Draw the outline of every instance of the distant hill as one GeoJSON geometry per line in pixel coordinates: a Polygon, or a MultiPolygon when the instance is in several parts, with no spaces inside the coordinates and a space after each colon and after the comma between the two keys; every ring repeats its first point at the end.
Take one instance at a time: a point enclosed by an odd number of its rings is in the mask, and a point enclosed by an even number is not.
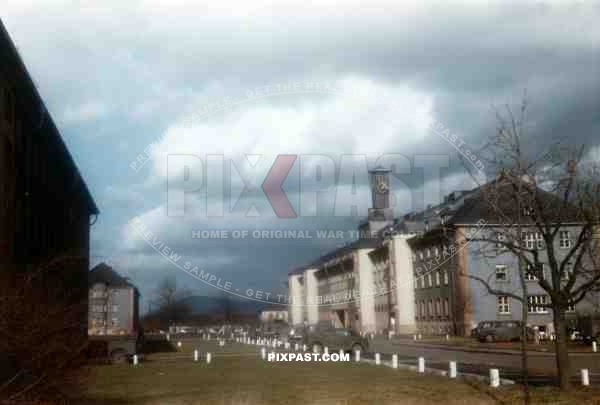
{"type": "Polygon", "coordinates": [[[191,296],[184,299],[182,302],[188,305],[191,309],[193,315],[222,314],[224,313],[229,301],[229,304],[233,313],[244,314],[258,314],[263,308],[269,304],[262,302],[251,300],[221,297],[199,296],[191,296]]]}

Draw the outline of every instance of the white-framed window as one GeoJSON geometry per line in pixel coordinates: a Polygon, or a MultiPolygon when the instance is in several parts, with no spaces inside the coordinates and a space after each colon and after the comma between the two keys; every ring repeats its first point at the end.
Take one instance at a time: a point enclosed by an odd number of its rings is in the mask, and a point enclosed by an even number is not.
{"type": "Polygon", "coordinates": [[[542,234],[538,232],[535,233],[535,238],[536,248],[539,250],[544,248],[544,240],[542,234]]]}
{"type": "Polygon", "coordinates": [[[570,231],[560,231],[559,234],[559,247],[563,249],[566,249],[571,248],[572,244],[571,236],[570,231]]]}
{"type": "Polygon", "coordinates": [[[495,277],[496,281],[503,282],[507,282],[509,281],[508,268],[506,265],[500,264],[495,266],[495,277]]]}
{"type": "Polygon", "coordinates": [[[547,295],[532,295],[528,297],[528,313],[547,313],[548,309],[543,306],[549,303],[547,295]]]}
{"type": "Polygon", "coordinates": [[[534,271],[532,266],[528,263],[525,274],[525,279],[528,281],[539,281],[541,275],[541,279],[544,279],[544,273],[545,269],[543,264],[538,264],[538,267],[536,271],[534,271]]]}
{"type": "Polygon", "coordinates": [[[438,297],[435,302],[435,315],[437,316],[441,316],[442,312],[441,311],[441,301],[438,297]]]}
{"type": "Polygon", "coordinates": [[[534,249],[536,240],[535,238],[535,234],[532,232],[528,232],[526,235],[526,241],[525,239],[527,249],[534,249]]]}
{"type": "Polygon", "coordinates": [[[436,286],[439,286],[440,284],[440,273],[441,272],[437,271],[436,270],[435,277],[436,286]]]}
{"type": "Polygon", "coordinates": [[[427,275],[428,279],[428,286],[431,287],[433,286],[432,277],[431,273],[430,271],[427,275]]]}
{"type": "Polygon", "coordinates": [[[428,248],[426,250],[426,257],[429,258],[431,257],[431,250],[432,249],[428,248]]]}
{"type": "Polygon", "coordinates": [[[501,314],[510,314],[510,300],[508,296],[497,296],[497,305],[498,313],[501,314]]]}
{"type": "Polygon", "coordinates": [[[428,302],[428,316],[432,316],[434,315],[433,308],[433,302],[434,301],[430,300],[428,302]]]}
{"type": "Polygon", "coordinates": [[[449,315],[449,301],[446,297],[443,302],[444,312],[444,316],[448,317],[449,315]]]}
{"type": "Polygon", "coordinates": [[[436,246],[434,249],[434,256],[437,257],[439,256],[439,248],[436,246]]]}
{"type": "Polygon", "coordinates": [[[568,261],[565,265],[564,270],[562,275],[562,279],[563,281],[567,281],[568,280],[570,275],[573,271],[573,265],[572,261],[568,261]]]}
{"type": "Polygon", "coordinates": [[[423,254],[422,250],[419,250],[418,253],[420,260],[423,260],[424,256],[423,258],[423,254]]]}
{"type": "Polygon", "coordinates": [[[430,230],[430,225],[428,221],[426,221],[425,224],[425,231],[429,232],[428,231],[430,230]]]}
{"type": "Polygon", "coordinates": [[[443,279],[444,285],[448,285],[449,282],[448,271],[447,269],[444,269],[443,274],[443,279]]]}

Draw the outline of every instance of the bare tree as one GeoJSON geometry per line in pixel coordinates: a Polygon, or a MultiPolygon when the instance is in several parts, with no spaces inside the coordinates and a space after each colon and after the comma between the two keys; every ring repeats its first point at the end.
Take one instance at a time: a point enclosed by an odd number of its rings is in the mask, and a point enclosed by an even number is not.
{"type": "MultiPolygon", "coordinates": [[[[494,232],[486,232],[476,239],[482,249],[493,255],[499,249],[512,253],[518,260],[517,270],[522,290],[518,292],[505,291],[494,286],[484,277],[468,275],[484,285],[490,294],[508,296],[522,303],[522,317],[526,322],[528,309],[535,308],[551,309],[555,336],[555,351],[560,387],[567,390],[570,386],[570,371],[568,351],[567,323],[565,313],[584,300],[587,295],[600,290],[600,275],[598,226],[600,222],[600,190],[597,167],[594,162],[586,160],[586,147],[574,147],[559,139],[545,149],[527,137],[525,123],[527,104],[524,99],[518,118],[507,105],[505,113],[497,113],[498,126],[496,133],[487,146],[490,153],[487,159],[497,170],[497,179],[480,187],[478,192],[480,216],[487,218],[494,232]],[[549,302],[532,300],[528,295],[526,279],[535,281],[549,297],[549,302]]],[[[522,366],[526,367],[526,357],[522,366]]]]}
{"type": "Polygon", "coordinates": [[[178,287],[176,278],[167,276],[160,283],[156,290],[156,298],[155,302],[159,308],[157,312],[162,319],[170,324],[181,322],[188,316],[191,310],[189,306],[185,301],[191,294],[189,290],[178,287]]]}

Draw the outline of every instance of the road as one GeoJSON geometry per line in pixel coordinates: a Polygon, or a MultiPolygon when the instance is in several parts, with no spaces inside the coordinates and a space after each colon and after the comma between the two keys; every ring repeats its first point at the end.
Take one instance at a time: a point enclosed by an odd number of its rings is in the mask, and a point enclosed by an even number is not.
{"type": "MultiPolygon", "coordinates": [[[[520,369],[521,359],[519,352],[492,352],[476,351],[449,346],[447,347],[396,340],[389,341],[383,340],[377,340],[371,343],[370,353],[366,355],[371,358],[375,352],[379,352],[384,360],[390,360],[393,353],[398,354],[399,362],[416,366],[418,357],[424,357],[427,367],[447,370],[449,361],[456,361],[458,365],[458,371],[487,375],[490,368],[499,368],[502,377],[519,381],[521,380],[521,373],[520,369]]],[[[535,352],[529,351],[529,368],[531,376],[530,380],[532,384],[547,384],[557,382],[555,377],[556,371],[555,358],[553,353],[535,352]]],[[[591,384],[600,384],[600,353],[593,353],[571,353],[570,358],[573,377],[573,382],[579,383],[579,370],[585,368],[589,369],[591,384]]]]}

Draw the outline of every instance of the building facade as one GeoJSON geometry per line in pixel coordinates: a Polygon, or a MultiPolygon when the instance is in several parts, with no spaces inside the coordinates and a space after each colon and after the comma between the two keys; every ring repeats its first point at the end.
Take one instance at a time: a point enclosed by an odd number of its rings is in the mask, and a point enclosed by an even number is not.
{"type": "MultiPolygon", "coordinates": [[[[290,323],[295,324],[311,324],[327,322],[337,327],[351,328],[362,333],[411,333],[466,335],[482,320],[519,320],[522,316],[520,301],[511,298],[510,294],[522,294],[519,273],[525,274],[527,289],[528,323],[552,333],[552,311],[544,306],[551,301],[539,284],[539,277],[550,278],[545,264],[537,271],[524,267],[522,259],[494,241],[507,232],[484,203],[480,188],[452,192],[438,205],[394,219],[389,215],[388,172],[382,169],[372,171],[373,207],[361,229],[372,233],[289,273],[290,323]],[[481,280],[486,281],[490,287],[508,294],[491,294],[481,280]]],[[[561,228],[553,245],[556,259],[562,260],[582,230],[580,224],[561,221],[561,228]]],[[[523,246],[539,249],[541,263],[549,261],[534,225],[525,218],[519,227],[523,246]]],[[[599,294],[589,294],[587,298],[569,309],[565,316],[574,324],[578,314],[596,314],[600,308],[599,294]]]]}
{"type": "Polygon", "coordinates": [[[88,335],[129,336],[137,336],[140,330],[139,315],[139,294],[138,289],[109,266],[104,263],[100,263],[91,270],[89,276],[89,298],[88,335]]]}
{"type": "Polygon", "coordinates": [[[87,274],[89,270],[89,235],[91,224],[99,213],[91,195],[19,54],[4,26],[0,20],[0,122],[0,192],[4,204],[0,212],[0,271],[4,272],[3,277],[17,279],[26,273],[45,268],[48,284],[47,289],[63,297],[66,290],[72,303],[80,304],[82,332],[86,329],[87,274]]]}

